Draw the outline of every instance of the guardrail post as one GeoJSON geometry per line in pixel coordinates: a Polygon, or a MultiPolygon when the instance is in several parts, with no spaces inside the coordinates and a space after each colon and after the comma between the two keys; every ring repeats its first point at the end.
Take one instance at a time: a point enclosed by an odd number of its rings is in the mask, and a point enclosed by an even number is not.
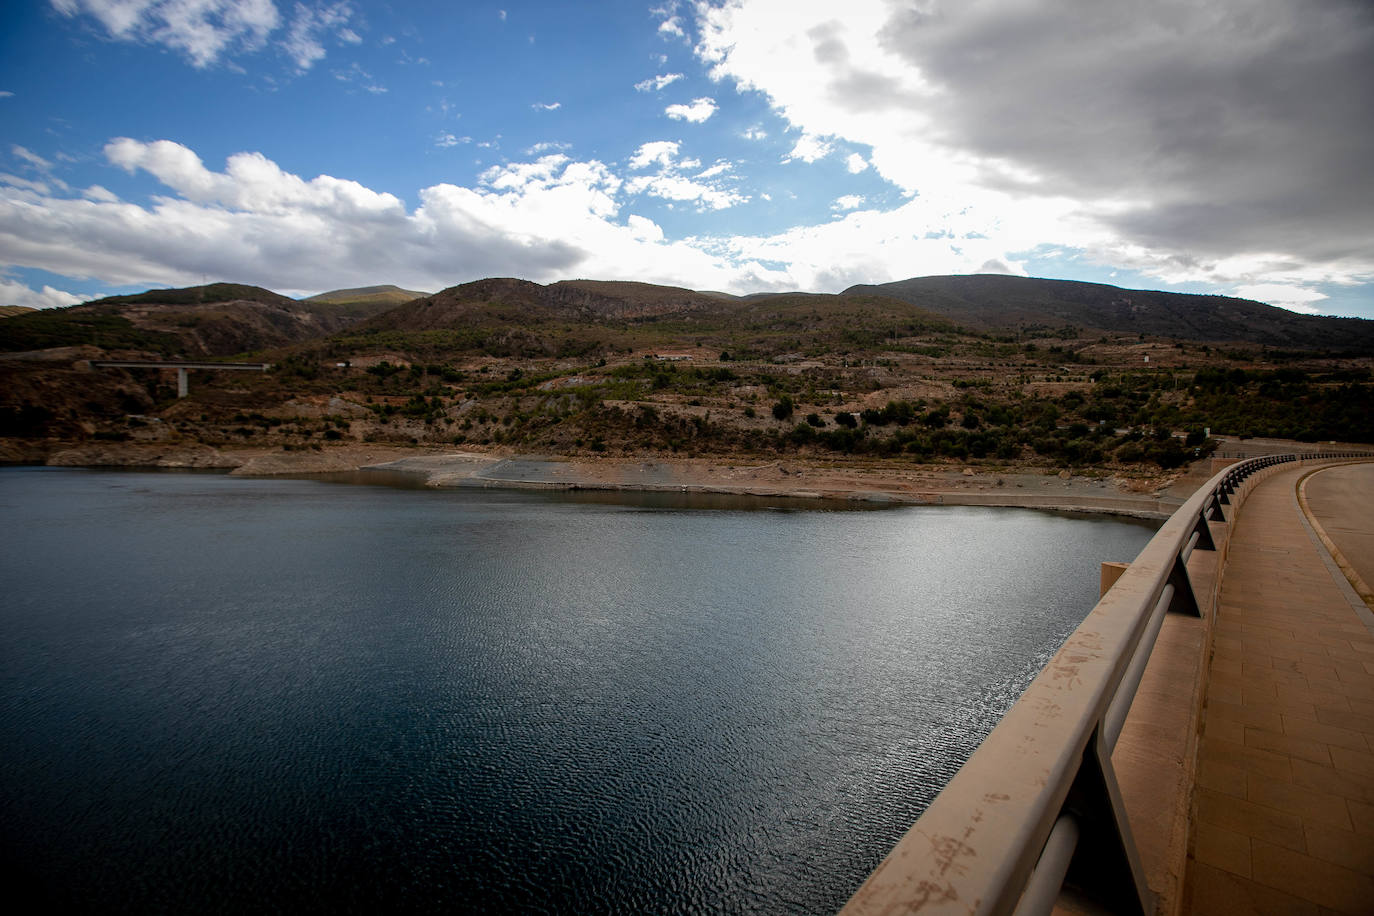
{"type": "Polygon", "coordinates": [[[1114,913],[1151,914],[1154,909],[1153,893],[1147,886],[1142,865],[1132,837],[1120,790],[1099,727],[1085,749],[1082,763],[1072,785],[1064,807],[1078,822],[1081,838],[1076,846],[1066,879],[1067,883],[1106,906],[1114,913]]]}
{"type": "Polygon", "coordinates": [[[1167,584],[1174,585],[1174,591],[1167,610],[1174,613],[1181,613],[1201,618],[1201,605],[1192,586],[1184,559],[1181,555],[1175,557],[1167,584]]]}
{"type": "Polygon", "coordinates": [[[1216,547],[1210,528],[1206,514],[1200,514],[1194,527],[1194,531],[1198,536],[1195,546],[1197,549],[1201,549],[1215,551],[1216,547]]]}

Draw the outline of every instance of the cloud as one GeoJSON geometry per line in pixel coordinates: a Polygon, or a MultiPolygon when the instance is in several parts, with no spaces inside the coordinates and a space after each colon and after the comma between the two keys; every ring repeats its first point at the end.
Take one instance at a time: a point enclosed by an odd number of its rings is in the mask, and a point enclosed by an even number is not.
{"type": "Polygon", "coordinates": [[[435,146],[441,148],[450,148],[458,145],[472,142],[472,137],[457,137],[450,132],[442,131],[436,138],[434,142],[435,146]]]}
{"type": "Polygon", "coordinates": [[[672,73],[658,76],[636,83],[634,87],[637,91],[646,92],[651,90],[660,91],[669,85],[683,78],[683,73],[672,73]]]}
{"type": "Polygon", "coordinates": [[[377,84],[372,74],[362,67],[358,62],[354,61],[346,68],[333,70],[332,74],[336,80],[357,85],[371,94],[385,94],[388,89],[377,84]]]}
{"type": "Polygon", "coordinates": [[[730,163],[720,162],[694,175],[683,174],[699,168],[701,163],[696,159],[679,157],[680,143],[676,141],[651,141],[641,145],[631,157],[627,165],[635,172],[655,167],[656,174],[635,176],[625,181],[625,189],[632,194],[643,194],[669,201],[694,203],[702,210],[721,210],[746,202],[748,198],[721,183],[718,179],[733,168],[730,163]]]}
{"type": "Polygon", "coordinates": [[[323,44],[325,34],[331,31],[341,34],[343,30],[353,34],[346,26],[352,16],[352,9],[348,3],[341,2],[326,6],[309,7],[297,2],[294,9],[294,16],[282,45],[283,49],[294,62],[299,71],[307,70],[327,54],[323,44]]]}
{"type": "Polygon", "coordinates": [[[845,195],[836,199],[832,205],[831,210],[842,211],[856,209],[865,203],[865,198],[861,195],[845,195]]]}
{"type": "MultiPolygon", "coordinates": [[[[920,193],[888,212],[865,208],[856,195],[836,199],[837,214],[821,222],[763,235],[700,234],[672,240],[638,206],[650,198],[708,213],[747,201],[733,186],[733,164],[721,160],[705,168],[674,139],[645,142],[620,166],[553,153],[489,168],[470,186],[436,184],[416,191],[417,206],[352,181],[323,174],[309,179],[288,172],[258,152],[236,153],[214,170],[191,149],[175,142],[117,138],[103,150],[111,167],[148,174],[163,186],[160,193],[139,204],[94,185],[74,197],[35,187],[0,187],[0,271],[28,268],[120,285],[190,285],[208,273],[292,293],[370,284],[384,274],[411,288],[438,288],[490,275],[519,276],[542,282],[573,276],[592,276],[739,292],[794,289],[835,292],[855,283],[878,283],[917,275],[987,271],[1026,273],[1024,253],[1039,247],[1047,224],[1074,243],[1059,251],[1081,251],[1094,232],[1068,200],[1027,213],[1003,211],[986,203],[920,193]]],[[[1260,256],[1231,258],[1214,266],[1218,285],[1301,310],[1320,300],[1310,287],[1340,280],[1330,268],[1260,256]]]]}
{"type": "Polygon", "coordinates": [[[0,182],[11,187],[34,192],[38,194],[48,194],[52,188],[47,182],[25,178],[7,173],[0,173],[0,182]]]}
{"type": "MultiPolygon", "coordinates": [[[[69,18],[89,16],[98,22],[112,39],[159,45],[183,54],[194,67],[204,69],[227,57],[261,50],[283,25],[283,17],[273,0],[50,0],[54,10],[69,18]]],[[[355,14],[349,2],[308,5],[299,1],[293,4],[291,21],[276,44],[302,72],[326,56],[325,43],[331,36],[343,44],[358,45],[362,39],[349,24],[355,14]]]]}
{"type": "Polygon", "coordinates": [[[21,168],[41,174],[42,179],[29,179],[9,174],[0,175],[0,180],[14,187],[26,188],[42,194],[48,193],[49,188],[54,186],[64,191],[69,190],[67,183],[53,174],[54,164],[23,146],[15,144],[11,146],[11,154],[23,163],[21,168]]]}
{"type": "Polygon", "coordinates": [[[1073,249],[1088,260],[1133,269],[1168,282],[1361,282],[1374,278],[1374,190],[1367,173],[1374,147],[1374,8],[1363,0],[1301,4],[1285,0],[1163,0],[1157,3],[1052,4],[1012,0],[928,0],[906,4],[852,0],[838,18],[832,4],[764,0],[694,7],[699,40],[694,50],[715,78],[761,94],[803,138],[788,158],[811,161],[832,137],[869,147],[871,167],[910,196],[932,199],[940,211],[972,213],[991,230],[1008,257],[1042,244],[1073,249]]]}
{"type": "Polygon", "coordinates": [[[0,98],[9,98],[14,96],[16,94],[14,92],[6,90],[0,90],[0,98]]]}
{"type": "Polygon", "coordinates": [[[33,267],[72,277],[96,277],[110,285],[196,284],[204,274],[232,277],[287,292],[365,285],[380,275],[397,276],[414,288],[438,288],[484,276],[509,275],[545,281],[578,275],[724,288],[735,287],[740,268],[683,241],[667,241],[653,220],[627,211],[625,182],[606,165],[557,154],[488,169],[472,187],[438,184],[418,190],[419,205],[410,210],[394,196],[324,174],[308,180],[285,171],[258,152],[231,155],[222,170],[209,169],[193,150],[171,141],[142,142],[121,137],[104,147],[107,159],[114,167],[151,174],[166,190],[143,205],[99,193],[86,200],[0,189],[0,265],[33,267]]]}
{"type": "Polygon", "coordinates": [[[551,103],[535,103],[531,105],[531,108],[535,110],[548,111],[558,110],[561,106],[561,102],[553,102],[551,103]]]}
{"type": "Polygon", "coordinates": [[[643,144],[638,148],[629,161],[629,168],[636,170],[644,169],[651,165],[656,164],[664,168],[672,166],[680,148],[680,143],[676,141],[651,141],[643,144]]]}
{"type": "Polygon", "coordinates": [[[702,123],[711,117],[717,109],[715,101],[708,97],[696,98],[689,104],[676,104],[668,106],[665,110],[665,114],[670,118],[676,120],[684,120],[694,123],[702,123]]]}
{"type": "Polygon", "coordinates": [[[11,152],[18,158],[23,160],[31,166],[41,171],[45,172],[50,171],[52,167],[52,163],[22,146],[16,144],[11,146],[11,152]]]}
{"type": "Polygon", "coordinates": [[[790,153],[784,157],[783,162],[798,160],[809,163],[813,163],[829,155],[834,149],[833,144],[811,133],[804,133],[794,146],[790,153]]]}
{"type": "Polygon", "coordinates": [[[43,309],[73,305],[86,300],[68,292],[45,285],[39,290],[34,290],[20,282],[0,276],[0,304],[25,306],[30,308],[43,309]]]}
{"type": "Polygon", "coordinates": [[[678,0],[669,0],[660,6],[650,10],[651,15],[658,17],[662,20],[659,25],[657,30],[659,34],[665,37],[673,37],[686,40],[687,36],[677,12],[679,5],[678,0]]]}
{"type": "Polygon", "coordinates": [[[1233,291],[1234,295],[1278,306],[1293,311],[1309,314],[1322,314],[1314,304],[1329,297],[1317,291],[1286,284],[1270,283],[1245,285],[1239,286],[1233,291]]]}
{"type": "Polygon", "coordinates": [[[228,52],[257,50],[263,46],[269,34],[280,26],[280,15],[272,0],[51,0],[53,8],[69,19],[85,14],[95,18],[113,39],[162,45],[184,54],[196,68],[206,68],[228,52]]]}
{"type": "Polygon", "coordinates": [[[853,153],[848,156],[846,160],[846,166],[848,171],[852,174],[857,174],[861,173],[869,168],[869,163],[861,154],[853,153]]]}

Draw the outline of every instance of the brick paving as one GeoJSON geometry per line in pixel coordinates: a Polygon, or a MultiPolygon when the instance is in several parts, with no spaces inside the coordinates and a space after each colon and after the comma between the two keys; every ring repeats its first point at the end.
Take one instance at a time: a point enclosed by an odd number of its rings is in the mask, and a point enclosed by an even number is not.
{"type": "MultiPolygon", "coordinates": [[[[1200,914],[1374,914],[1374,635],[1352,603],[1353,594],[1334,578],[1307,529],[1295,496],[1295,483],[1311,468],[1279,472],[1258,485],[1245,502],[1231,541],[1216,618],[1193,805],[1193,833],[1185,886],[1185,912],[1200,914]]],[[[1345,506],[1340,511],[1374,529],[1374,510],[1345,506]]]]}

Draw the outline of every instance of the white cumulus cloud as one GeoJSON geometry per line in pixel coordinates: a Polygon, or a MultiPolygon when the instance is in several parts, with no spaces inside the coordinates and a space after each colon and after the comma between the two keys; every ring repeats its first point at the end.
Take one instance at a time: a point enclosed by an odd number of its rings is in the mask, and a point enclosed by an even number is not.
{"type": "MultiPolygon", "coordinates": [[[[738,267],[687,242],[666,240],[653,220],[626,210],[626,183],[606,165],[556,154],[488,169],[472,187],[444,183],[418,190],[419,206],[409,209],[397,198],[327,174],[308,179],[289,173],[258,152],[231,155],[222,170],[210,169],[192,149],[170,141],[143,142],[121,137],[106,144],[105,155],[114,167],[151,174],[167,191],[140,205],[106,192],[68,198],[0,187],[0,268],[33,267],[70,277],[96,277],[110,286],[192,284],[206,274],[236,278],[289,293],[368,284],[378,276],[399,277],[410,287],[435,289],[489,275],[521,276],[542,282],[580,275],[729,289],[738,285],[738,267]]],[[[643,193],[672,193],[672,173],[664,172],[643,193]]],[[[681,196],[709,207],[713,190],[692,189],[681,196]]]]}
{"type": "Polygon", "coordinates": [[[829,155],[834,151],[834,144],[813,134],[805,133],[798,140],[789,154],[784,157],[784,161],[798,160],[809,163],[813,163],[829,155]]]}
{"type": "Polygon", "coordinates": [[[85,300],[68,292],[45,285],[40,290],[35,290],[20,282],[0,276],[0,304],[25,306],[30,308],[41,309],[68,306],[85,300]]]}
{"type": "Polygon", "coordinates": [[[625,182],[625,189],[633,194],[644,194],[670,201],[695,203],[701,210],[721,210],[747,201],[747,197],[722,184],[718,179],[732,169],[731,163],[720,162],[693,175],[685,174],[699,168],[701,164],[698,159],[679,157],[681,143],[677,141],[650,141],[641,145],[630,159],[628,165],[631,170],[640,171],[655,167],[656,174],[636,175],[625,182]]]}
{"type": "Polygon", "coordinates": [[[683,78],[683,73],[672,73],[661,75],[636,83],[634,87],[637,91],[646,92],[651,90],[660,91],[669,85],[683,78]]]}
{"type": "Polygon", "coordinates": [[[1234,295],[1278,306],[1293,311],[1311,314],[1321,314],[1321,310],[1315,304],[1327,298],[1325,294],[1298,286],[1278,283],[1243,284],[1233,291],[1234,295]]]}
{"type": "Polygon", "coordinates": [[[702,123],[711,117],[717,109],[715,101],[708,97],[696,98],[689,104],[676,104],[670,105],[665,109],[665,113],[669,118],[677,120],[685,120],[692,123],[702,123]]]}

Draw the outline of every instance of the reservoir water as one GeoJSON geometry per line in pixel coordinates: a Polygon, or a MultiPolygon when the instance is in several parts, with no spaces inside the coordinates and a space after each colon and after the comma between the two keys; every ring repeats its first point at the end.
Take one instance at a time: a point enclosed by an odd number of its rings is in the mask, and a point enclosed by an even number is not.
{"type": "Polygon", "coordinates": [[[0,468],[0,858],[11,897],[31,888],[49,909],[109,912],[264,912],[831,913],[843,904],[1096,601],[1099,561],[1132,559],[1154,531],[1142,523],[1003,509],[920,507],[875,511],[791,510],[754,503],[669,504],[488,490],[436,491],[201,474],[0,468]]]}

